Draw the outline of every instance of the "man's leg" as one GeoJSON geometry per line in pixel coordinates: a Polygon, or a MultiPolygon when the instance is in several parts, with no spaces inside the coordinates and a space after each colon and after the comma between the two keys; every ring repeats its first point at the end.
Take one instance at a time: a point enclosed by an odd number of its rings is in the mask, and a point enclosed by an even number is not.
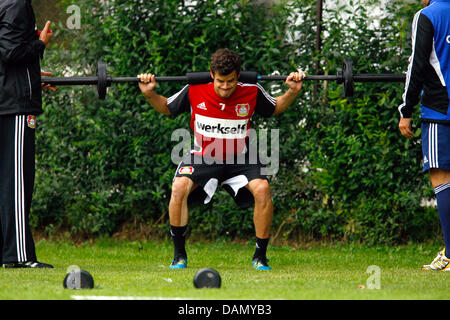
{"type": "Polygon", "coordinates": [[[52,268],[52,266],[44,263],[37,262],[34,242],[29,223],[29,216],[34,186],[35,164],[35,117],[24,115],[12,115],[10,116],[0,117],[0,134],[2,138],[0,154],[0,190],[0,211],[3,242],[3,254],[2,258],[5,268],[52,268]]]}
{"type": "Polygon", "coordinates": [[[3,266],[4,244],[3,238],[4,236],[3,228],[4,220],[8,218],[9,212],[12,210],[11,205],[11,198],[12,200],[11,192],[12,192],[10,175],[12,166],[9,155],[13,143],[8,141],[13,141],[13,138],[10,139],[11,133],[14,129],[13,124],[12,126],[13,117],[9,116],[0,116],[0,191],[1,189],[0,196],[0,266],[3,266]]]}
{"type": "Polygon", "coordinates": [[[443,232],[445,247],[445,256],[450,259],[450,171],[442,169],[432,168],[430,171],[430,178],[431,182],[436,194],[437,203],[439,216],[443,232]]]}
{"type": "Polygon", "coordinates": [[[0,184],[1,193],[0,198],[0,207],[1,223],[3,239],[3,263],[8,264],[22,263],[36,260],[34,243],[28,220],[30,209],[34,183],[34,165],[35,159],[34,132],[34,128],[30,128],[27,124],[27,116],[23,115],[12,115],[2,117],[0,135],[2,138],[0,152],[0,175],[2,180],[0,184]]]}
{"type": "Polygon", "coordinates": [[[254,214],[254,222],[256,237],[256,249],[253,257],[254,267],[260,270],[269,270],[270,268],[267,264],[266,251],[270,236],[270,231],[273,214],[273,205],[268,181],[264,179],[253,179],[248,183],[247,187],[253,195],[255,201],[254,214]]]}
{"type": "Polygon", "coordinates": [[[169,206],[170,233],[174,244],[174,258],[172,262],[171,268],[185,268],[187,264],[187,256],[185,248],[185,242],[188,219],[188,206],[187,202],[189,194],[195,187],[194,181],[186,177],[176,177],[172,185],[172,191],[169,206]]]}
{"type": "Polygon", "coordinates": [[[422,122],[421,126],[422,132],[423,172],[429,172],[432,185],[435,191],[439,216],[444,236],[445,250],[441,250],[430,264],[422,266],[422,270],[439,270],[450,271],[450,259],[447,259],[450,254],[450,208],[450,187],[450,170],[449,166],[450,160],[450,150],[448,147],[450,143],[450,126],[445,124],[422,122]]]}

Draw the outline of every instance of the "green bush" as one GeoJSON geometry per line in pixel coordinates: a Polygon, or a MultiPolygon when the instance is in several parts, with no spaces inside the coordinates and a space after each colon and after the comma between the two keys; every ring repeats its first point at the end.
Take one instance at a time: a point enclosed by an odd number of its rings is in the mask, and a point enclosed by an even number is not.
{"type": "MultiPolygon", "coordinates": [[[[243,68],[268,75],[274,71],[284,74],[300,68],[312,74],[314,62],[319,60],[323,70],[335,75],[346,56],[352,58],[357,72],[404,72],[410,52],[408,32],[416,5],[393,2],[378,28],[370,27],[368,16],[369,1],[352,1],[348,18],[342,8],[325,10],[323,51],[315,53],[315,1],[283,1],[269,10],[246,1],[196,1],[195,5],[185,6],[182,1],[110,1],[108,6],[93,0],[76,1],[82,11],[82,30],[68,30],[61,24],[57,35],[61,40],[48,49],[44,67],[61,74],[67,65],[75,74],[93,74],[98,59],[105,61],[112,76],[131,76],[150,71],[158,75],[179,75],[191,71],[207,70],[210,55],[219,48],[227,47],[241,53],[244,63],[243,68]]],[[[399,106],[403,88],[403,84],[357,84],[354,98],[342,99],[340,86],[334,82],[320,88],[317,101],[312,98],[312,83],[305,83],[304,91],[284,115],[267,119],[255,117],[254,128],[278,128],[280,132],[280,171],[271,180],[275,211],[272,238],[301,240],[320,239],[356,241],[368,243],[396,243],[431,238],[440,228],[434,211],[420,206],[424,194],[430,195],[429,183],[421,173],[420,133],[417,129],[414,140],[403,139],[397,129],[399,106]]],[[[93,87],[58,88],[59,93],[45,95],[45,112],[39,120],[36,190],[33,205],[33,227],[50,230],[69,230],[71,234],[109,235],[119,230],[123,224],[145,224],[150,231],[144,235],[163,235],[167,230],[170,189],[176,165],[171,162],[170,151],[176,143],[169,139],[176,128],[189,128],[189,114],[172,119],[158,113],[147,104],[136,84],[112,84],[105,101],[98,101],[93,87]]],[[[191,208],[190,228],[193,235],[214,239],[253,238],[252,209],[240,210],[225,191],[216,193],[213,206],[191,208]]],[[[157,92],[168,96],[181,89],[183,84],[159,83],[157,92]]],[[[279,83],[265,83],[265,87],[275,95],[285,88],[279,83]]],[[[62,7],[71,3],[63,0],[62,7]]]]}

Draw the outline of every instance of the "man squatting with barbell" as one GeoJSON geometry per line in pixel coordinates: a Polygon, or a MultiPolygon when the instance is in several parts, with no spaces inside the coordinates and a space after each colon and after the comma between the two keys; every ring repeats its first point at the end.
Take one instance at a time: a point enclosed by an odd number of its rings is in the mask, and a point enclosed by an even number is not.
{"type": "Polygon", "coordinates": [[[435,270],[450,271],[450,105],[450,4],[450,0],[422,0],[425,7],[415,15],[412,27],[412,50],[406,78],[405,92],[403,96],[404,102],[399,106],[400,116],[399,127],[401,134],[407,138],[412,138],[411,119],[413,108],[419,101],[419,96],[421,93],[421,127],[423,162],[423,172],[429,172],[431,183],[434,189],[437,201],[438,212],[442,226],[445,246],[431,263],[423,266],[421,270],[435,270]]]}
{"type": "Polygon", "coordinates": [[[170,266],[171,269],[187,268],[187,254],[185,248],[185,240],[188,221],[188,204],[199,202],[207,205],[212,198],[218,185],[222,185],[232,196],[239,207],[248,208],[254,204],[254,214],[253,219],[256,236],[256,247],[252,262],[253,267],[258,270],[270,270],[266,254],[273,212],[273,207],[268,179],[263,173],[261,161],[249,161],[248,149],[250,124],[251,117],[256,113],[265,117],[283,113],[294,100],[302,88],[304,74],[300,72],[293,72],[286,79],[285,83],[289,88],[284,94],[275,98],[271,96],[258,84],[242,83],[238,81],[241,69],[241,60],[238,54],[228,49],[220,49],[212,55],[210,62],[210,71],[212,82],[198,85],[187,85],[179,92],[168,98],[157,94],[155,90],[156,83],[155,76],[150,73],[140,74],[140,89],[149,104],[159,112],[174,117],[185,112],[191,113],[190,127],[194,134],[194,147],[179,165],[174,177],[169,207],[170,232],[174,246],[174,257],[170,266]],[[238,161],[236,157],[244,155],[245,163],[238,161]],[[229,127],[231,130],[212,130],[219,128],[229,127]]]}

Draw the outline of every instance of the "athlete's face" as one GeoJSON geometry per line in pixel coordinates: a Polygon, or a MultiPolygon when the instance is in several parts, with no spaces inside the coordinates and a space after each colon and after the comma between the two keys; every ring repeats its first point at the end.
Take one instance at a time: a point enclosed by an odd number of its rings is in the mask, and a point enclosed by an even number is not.
{"type": "Polygon", "coordinates": [[[422,2],[424,6],[428,6],[431,0],[422,0],[422,2]]]}
{"type": "Polygon", "coordinates": [[[221,98],[225,99],[230,97],[236,89],[239,75],[234,70],[233,72],[227,75],[222,75],[217,72],[213,74],[211,71],[211,76],[214,80],[214,88],[217,95],[221,98]]]}

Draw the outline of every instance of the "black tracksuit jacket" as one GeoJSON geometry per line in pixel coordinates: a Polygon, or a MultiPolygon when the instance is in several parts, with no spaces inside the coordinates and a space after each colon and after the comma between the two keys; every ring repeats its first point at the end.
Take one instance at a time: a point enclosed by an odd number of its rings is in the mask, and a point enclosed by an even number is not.
{"type": "Polygon", "coordinates": [[[31,0],[0,0],[0,115],[27,114],[37,115],[42,113],[42,98],[40,60],[44,56],[45,44],[38,38],[35,18],[31,4],[31,0]]]}

